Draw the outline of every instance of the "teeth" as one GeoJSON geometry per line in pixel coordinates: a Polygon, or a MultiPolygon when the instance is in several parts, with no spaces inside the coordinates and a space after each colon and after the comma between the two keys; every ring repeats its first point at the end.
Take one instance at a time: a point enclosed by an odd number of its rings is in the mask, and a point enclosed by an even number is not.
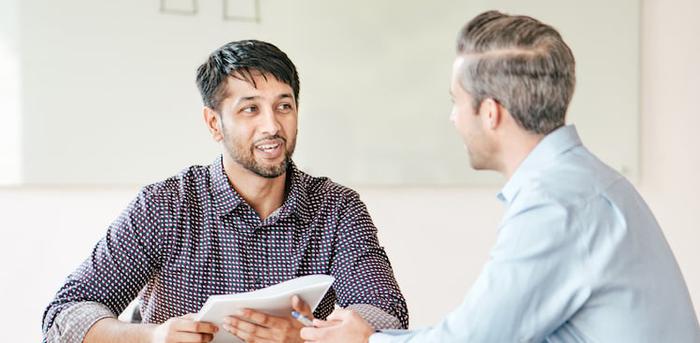
{"type": "Polygon", "coordinates": [[[257,147],[258,149],[265,150],[271,150],[276,148],[280,145],[278,144],[273,144],[271,145],[261,145],[257,147]]]}

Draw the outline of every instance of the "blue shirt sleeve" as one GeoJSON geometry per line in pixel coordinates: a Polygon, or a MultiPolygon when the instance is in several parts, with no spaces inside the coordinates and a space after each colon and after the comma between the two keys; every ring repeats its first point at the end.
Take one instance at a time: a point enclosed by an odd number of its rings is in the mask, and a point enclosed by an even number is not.
{"type": "Polygon", "coordinates": [[[373,335],[370,342],[541,342],[584,304],[590,295],[590,288],[587,284],[586,249],[577,237],[577,230],[581,229],[571,210],[542,194],[536,194],[528,199],[521,199],[509,209],[502,223],[496,244],[482,273],[461,305],[436,326],[416,331],[389,331],[373,335]]]}

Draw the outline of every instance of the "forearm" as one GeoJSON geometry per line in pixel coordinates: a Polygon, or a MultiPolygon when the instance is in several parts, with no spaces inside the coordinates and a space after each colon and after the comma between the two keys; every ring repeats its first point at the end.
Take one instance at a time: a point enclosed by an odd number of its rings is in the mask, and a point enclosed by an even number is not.
{"type": "Polygon", "coordinates": [[[115,318],[103,318],[95,323],[88,331],[82,343],[150,343],[156,325],[152,324],[135,324],[123,322],[115,318]]]}
{"type": "Polygon", "coordinates": [[[115,314],[106,306],[100,303],[94,302],[78,302],[64,309],[58,314],[46,333],[45,341],[49,343],[98,342],[113,342],[117,343],[124,342],[148,342],[148,340],[139,339],[141,337],[149,338],[148,332],[152,325],[138,325],[130,324],[118,321],[115,314]]]}

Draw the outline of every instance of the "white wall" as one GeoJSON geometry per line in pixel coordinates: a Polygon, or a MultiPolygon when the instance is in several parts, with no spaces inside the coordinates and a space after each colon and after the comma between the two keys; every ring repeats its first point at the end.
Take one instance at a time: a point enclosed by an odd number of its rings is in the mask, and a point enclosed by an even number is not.
{"type": "Polygon", "coordinates": [[[21,180],[20,109],[20,66],[19,43],[19,27],[18,18],[19,8],[17,0],[3,0],[0,4],[0,158],[0,185],[7,184],[19,184],[21,180]]]}
{"type": "MultiPolygon", "coordinates": [[[[700,42],[695,38],[700,31],[700,25],[693,16],[700,11],[700,3],[694,0],[650,0],[643,3],[642,31],[642,121],[641,140],[642,162],[639,188],[654,211],[678,260],[695,303],[696,313],[700,308],[700,251],[700,194],[700,155],[696,149],[700,144],[700,116],[694,102],[700,89],[700,42]]],[[[447,311],[458,304],[478,274],[495,236],[495,228],[502,211],[495,198],[496,188],[388,189],[358,189],[370,208],[409,304],[413,327],[434,323],[447,311]]],[[[3,333],[3,341],[38,341],[42,311],[65,276],[86,256],[107,225],[131,199],[137,189],[25,189],[0,189],[0,206],[2,233],[0,244],[0,321],[6,329],[3,333]]]]}
{"type": "Polygon", "coordinates": [[[575,53],[580,74],[570,110],[582,137],[613,167],[632,177],[638,174],[638,129],[615,132],[616,124],[638,121],[639,41],[639,0],[589,0],[584,2],[497,0],[442,1],[365,0],[343,1],[311,0],[261,0],[262,23],[222,21],[219,1],[199,1],[201,12],[194,16],[163,15],[156,9],[157,1],[23,0],[20,4],[22,140],[22,179],[29,185],[129,185],[149,183],[175,172],[185,164],[208,163],[217,149],[201,123],[201,101],[193,81],[195,68],[213,48],[232,40],[250,38],[269,40],[281,47],[298,66],[302,86],[297,163],[312,172],[332,175],[343,182],[366,185],[494,185],[499,181],[491,175],[466,169],[461,145],[448,120],[450,104],[447,88],[456,32],[466,18],[491,7],[536,16],[559,28],[575,53]],[[326,154],[329,141],[333,143],[334,154],[326,154]],[[615,50],[615,54],[598,54],[599,50],[615,50]],[[596,26],[584,18],[596,16],[596,26]],[[607,126],[596,125],[603,118],[609,121],[607,126]]]}

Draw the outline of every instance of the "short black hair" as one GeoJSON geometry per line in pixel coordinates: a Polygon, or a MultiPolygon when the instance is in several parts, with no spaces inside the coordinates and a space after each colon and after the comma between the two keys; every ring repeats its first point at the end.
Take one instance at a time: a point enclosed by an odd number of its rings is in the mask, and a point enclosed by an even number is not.
{"type": "Polygon", "coordinates": [[[290,86],[293,90],[295,101],[298,105],[299,93],[299,77],[295,66],[284,52],[271,43],[255,40],[242,40],[228,43],[211,53],[207,59],[197,70],[196,80],[204,105],[218,112],[220,104],[226,93],[226,80],[228,76],[236,77],[251,83],[256,86],[253,77],[252,72],[256,71],[261,73],[266,79],[268,74],[273,76],[278,80],[290,86]]]}

